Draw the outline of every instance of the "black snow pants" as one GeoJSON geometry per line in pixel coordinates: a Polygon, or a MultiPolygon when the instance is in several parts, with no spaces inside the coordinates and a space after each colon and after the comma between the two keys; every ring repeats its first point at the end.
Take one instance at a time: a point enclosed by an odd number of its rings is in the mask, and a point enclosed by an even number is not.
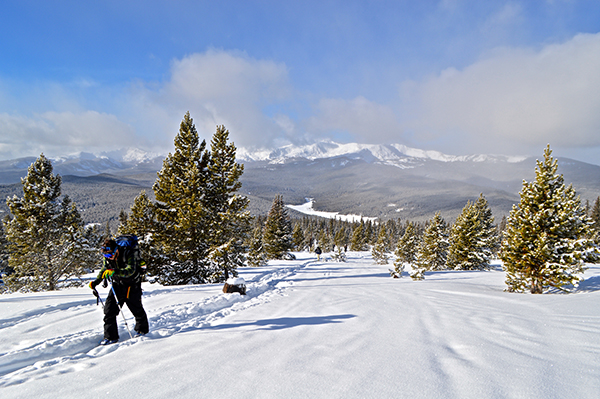
{"type": "Polygon", "coordinates": [[[115,282],[113,282],[114,293],[118,296],[116,300],[112,289],[110,290],[104,306],[104,338],[111,340],[118,340],[119,338],[117,317],[119,316],[119,305],[126,304],[135,318],[136,323],[134,329],[138,333],[146,334],[149,330],[149,325],[147,316],[142,304],[142,291],[140,283],[132,283],[131,285],[115,282]]]}

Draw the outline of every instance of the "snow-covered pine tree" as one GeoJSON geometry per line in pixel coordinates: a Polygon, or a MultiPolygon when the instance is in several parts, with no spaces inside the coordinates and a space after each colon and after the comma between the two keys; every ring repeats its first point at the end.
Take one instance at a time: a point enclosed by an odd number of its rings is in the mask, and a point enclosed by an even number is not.
{"type": "Polygon", "coordinates": [[[475,204],[469,201],[460,214],[453,225],[450,232],[447,265],[450,269],[459,270],[483,270],[489,268],[490,260],[492,256],[492,252],[496,245],[496,228],[493,224],[493,218],[484,196],[481,195],[475,204]]]}
{"type": "Polygon", "coordinates": [[[214,282],[222,282],[231,276],[237,276],[237,268],[244,265],[247,248],[244,243],[251,229],[251,216],[247,209],[250,200],[238,193],[242,185],[239,180],[243,173],[245,166],[236,162],[236,148],[234,143],[228,143],[229,137],[229,131],[223,126],[217,126],[216,133],[212,136],[210,156],[208,167],[208,179],[207,190],[204,201],[207,210],[206,217],[210,233],[209,240],[208,256],[210,272],[209,281],[214,282]]]}
{"type": "Polygon", "coordinates": [[[112,236],[112,232],[110,226],[110,221],[107,221],[105,224],[104,228],[103,237],[105,238],[110,237],[112,236]]]}
{"type": "Polygon", "coordinates": [[[372,249],[372,256],[376,264],[382,264],[380,265],[388,264],[389,258],[388,251],[389,253],[389,238],[387,234],[387,230],[385,224],[381,224],[379,231],[377,240],[375,244],[372,249]]]}
{"type": "Polygon", "coordinates": [[[166,285],[205,283],[209,281],[210,272],[206,258],[208,254],[210,239],[210,232],[206,222],[208,210],[206,209],[204,199],[207,181],[209,177],[208,166],[210,154],[205,151],[206,141],[200,142],[193,120],[187,111],[180,125],[179,131],[174,140],[175,151],[167,156],[153,186],[156,199],[155,212],[157,223],[155,242],[158,251],[164,254],[164,263],[157,265],[158,281],[166,285]]]}
{"type": "Polygon", "coordinates": [[[442,270],[446,268],[446,264],[448,248],[448,240],[447,225],[439,212],[437,212],[427,227],[418,248],[414,265],[417,269],[432,270],[442,270]]]}
{"type": "Polygon", "coordinates": [[[352,234],[350,242],[350,250],[355,251],[364,251],[368,250],[368,246],[366,241],[365,230],[365,225],[363,221],[356,224],[352,231],[352,234]]]}
{"type": "Polygon", "coordinates": [[[336,232],[334,236],[334,244],[337,248],[339,253],[341,249],[345,249],[348,243],[348,235],[344,227],[342,225],[336,232]]]}
{"type": "Polygon", "coordinates": [[[498,253],[499,247],[498,227],[495,223],[495,219],[493,216],[492,211],[483,193],[482,192],[474,205],[478,212],[481,225],[482,234],[481,235],[481,247],[487,249],[491,253],[490,257],[498,253]]]}
{"type": "Polygon", "coordinates": [[[263,233],[263,226],[259,223],[257,223],[254,228],[252,234],[249,247],[249,251],[247,257],[247,261],[248,265],[254,267],[258,267],[266,265],[268,260],[266,253],[264,249],[262,237],[263,233]]]}
{"type": "Polygon", "coordinates": [[[276,195],[273,201],[272,206],[268,214],[263,233],[263,245],[268,259],[283,259],[286,254],[292,249],[291,224],[281,195],[276,195]]]}
{"type": "Polygon", "coordinates": [[[528,289],[533,293],[542,293],[546,288],[553,287],[560,289],[565,285],[577,284],[580,279],[578,275],[585,270],[585,262],[597,262],[599,253],[596,244],[589,237],[591,222],[581,205],[580,200],[572,186],[565,186],[563,176],[558,174],[558,162],[551,156],[552,150],[547,145],[543,161],[537,161],[535,182],[523,182],[519,205],[513,206],[509,216],[507,229],[501,248],[500,257],[504,263],[503,267],[507,274],[507,290],[513,292],[522,292],[528,289]]]}
{"type": "Polygon", "coordinates": [[[497,242],[496,247],[498,251],[499,249],[499,245],[503,238],[505,230],[506,232],[507,223],[507,219],[506,215],[503,215],[501,220],[497,227],[496,232],[497,242]]]}
{"type": "Polygon", "coordinates": [[[41,154],[29,168],[27,176],[22,181],[24,197],[19,199],[16,195],[6,200],[13,218],[5,222],[6,237],[9,243],[9,265],[14,271],[5,281],[8,288],[13,291],[38,291],[55,290],[63,287],[82,284],[78,279],[95,261],[97,254],[85,237],[82,219],[76,207],[67,195],[60,202],[61,188],[61,177],[53,174],[51,161],[41,154]]]}
{"type": "MultiPolygon", "coordinates": [[[[104,236],[102,235],[102,231],[101,224],[89,224],[84,227],[84,236],[87,241],[91,247],[96,249],[100,248],[100,247],[104,240],[104,236]]],[[[101,263],[101,258],[97,256],[97,262],[93,265],[86,265],[90,268],[88,271],[92,272],[94,268],[98,267],[101,263]]]]}
{"type": "MultiPolygon", "coordinates": [[[[8,215],[3,224],[1,221],[0,224],[0,277],[12,273],[12,269],[8,266],[9,254],[9,244],[5,233],[4,224],[11,220],[8,215]]],[[[0,292],[2,291],[0,286],[0,292]]]]}
{"type": "Polygon", "coordinates": [[[296,223],[293,228],[292,235],[293,250],[297,251],[301,251],[304,249],[305,245],[305,238],[304,233],[302,227],[300,223],[296,223]]]}
{"type": "MultiPolygon", "coordinates": [[[[127,212],[123,209],[122,208],[118,216],[119,226],[124,225],[127,223],[128,216],[129,216],[127,212]]],[[[119,234],[118,232],[117,234],[119,234]]]]}
{"type": "Polygon", "coordinates": [[[396,257],[394,264],[394,273],[391,275],[400,278],[406,264],[413,264],[416,259],[416,255],[419,243],[419,237],[417,229],[414,223],[408,222],[404,233],[398,241],[395,253],[396,257]]]}
{"type": "MultiPolygon", "coordinates": [[[[72,275],[79,277],[81,274],[94,269],[102,264],[98,255],[99,242],[89,241],[90,231],[85,228],[83,220],[75,204],[71,200],[69,196],[64,196],[61,203],[59,222],[62,226],[63,234],[59,246],[58,255],[54,259],[57,266],[62,269],[71,270],[72,275]]],[[[79,285],[79,282],[62,283],[63,286],[79,285]]]]}
{"type": "Polygon", "coordinates": [[[321,228],[319,232],[318,239],[318,244],[321,248],[323,252],[330,252],[333,248],[333,238],[325,228],[321,228]]]}
{"type": "Polygon", "coordinates": [[[156,219],[154,211],[154,205],[148,196],[145,190],[142,190],[139,195],[135,199],[129,213],[122,211],[127,216],[124,220],[120,220],[117,232],[117,235],[128,234],[135,234],[141,241],[145,235],[153,233],[156,227],[156,219]]]}
{"type": "Polygon", "coordinates": [[[365,221],[363,221],[364,225],[364,229],[363,230],[364,234],[365,246],[365,250],[368,250],[369,246],[371,246],[375,245],[375,244],[377,237],[375,232],[374,231],[373,223],[369,220],[365,221]]]}
{"type": "Polygon", "coordinates": [[[479,239],[479,221],[477,211],[470,200],[465,206],[450,229],[448,254],[447,263],[448,268],[458,270],[471,270],[480,269],[480,266],[483,262],[483,258],[476,248],[476,244],[479,239]]]}
{"type": "Polygon", "coordinates": [[[593,237],[596,243],[600,244],[600,197],[597,197],[590,211],[590,218],[593,222],[592,226],[593,233],[593,237]]]}

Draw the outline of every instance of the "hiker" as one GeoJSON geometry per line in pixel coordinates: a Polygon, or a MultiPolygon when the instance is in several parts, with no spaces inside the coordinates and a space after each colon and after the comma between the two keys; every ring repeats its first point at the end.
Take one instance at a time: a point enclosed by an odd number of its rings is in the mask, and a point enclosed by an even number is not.
{"type": "Polygon", "coordinates": [[[106,238],[101,249],[104,263],[96,279],[88,284],[93,290],[104,280],[108,280],[112,286],[104,305],[104,339],[100,345],[106,345],[118,342],[119,338],[117,318],[125,302],[135,318],[136,323],[134,329],[137,337],[147,334],[149,330],[148,318],[142,304],[142,297],[141,278],[137,269],[136,260],[132,255],[127,260],[117,245],[116,240],[106,238]]]}
{"type": "Polygon", "coordinates": [[[317,255],[317,260],[320,261],[320,256],[322,253],[322,251],[320,247],[318,245],[315,250],[315,252],[317,255]]]}

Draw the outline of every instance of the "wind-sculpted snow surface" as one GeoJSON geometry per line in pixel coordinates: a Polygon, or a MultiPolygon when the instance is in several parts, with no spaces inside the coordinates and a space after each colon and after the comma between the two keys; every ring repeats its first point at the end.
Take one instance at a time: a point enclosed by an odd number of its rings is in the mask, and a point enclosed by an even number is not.
{"type": "MultiPolygon", "coordinates": [[[[247,295],[223,294],[221,284],[167,287],[145,284],[144,305],[150,318],[151,332],[145,337],[130,339],[120,316],[120,343],[104,347],[96,346],[102,337],[102,312],[88,288],[33,294],[0,295],[0,398],[97,398],[101,397],[146,398],[242,398],[597,398],[600,387],[600,268],[593,266],[585,273],[586,280],[570,294],[556,293],[541,295],[505,293],[504,274],[497,263],[495,270],[463,272],[455,271],[426,272],[424,281],[390,278],[387,265],[376,265],[367,253],[349,253],[347,263],[332,262],[326,254],[319,263],[312,255],[298,252],[296,261],[271,261],[267,267],[240,269],[240,275],[247,283],[247,295]]],[[[130,312],[125,310],[130,328],[134,322],[130,312]]]]}

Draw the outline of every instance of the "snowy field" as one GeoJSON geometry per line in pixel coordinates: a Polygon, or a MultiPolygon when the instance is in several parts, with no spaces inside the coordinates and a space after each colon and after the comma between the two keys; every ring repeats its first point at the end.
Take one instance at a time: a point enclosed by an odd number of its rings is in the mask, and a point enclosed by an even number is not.
{"type": "Polygon", "coordinates": [[[312,216],[316,216],[329,219],[335,219],[339,220],[353,223],[357,222],[361,222],[361,220],[374,222],[379,218],[373,217],[364,217],[361,215],[348,214],[350,215],[339,214],[338,212],[332,212],[318,211],[313,209],[314,201],[313,199],[307,199],[306,203],[299,205],[286,205],[286,207],[294,210],[301,213],[312,216]]]}
{"type": "MultiPolygon", "coordinates": [[[[268,267],[240,269],[240,274],[247,282],[247,296],[221,293],[222,285],[164,287],[145,284],[144,304],[150,318],[151,333],[141,338],[129,339],[121,320],[121,342],[104,348],[96,345],[102,338],[102,311],[88,287],[48,293],[0,295],[0,398],[13,398],[419,398],[600,398],[600,267],[593,266],[585,273],[586,281],[572,294],[512,294],[504,292],[504,273],[498,269],[485,272],[427,272],[425,281],[389,278],[388,266],[374,265],[369,253],[349,253],[348,263],[318,262],[308,253],[299,253],[296,261],[272,261],[268,267]]],[[[131,327],[134,318],[125,311],[131,327]]],[[[104,298],[108,290],[99,288],[104,298]]]]}

